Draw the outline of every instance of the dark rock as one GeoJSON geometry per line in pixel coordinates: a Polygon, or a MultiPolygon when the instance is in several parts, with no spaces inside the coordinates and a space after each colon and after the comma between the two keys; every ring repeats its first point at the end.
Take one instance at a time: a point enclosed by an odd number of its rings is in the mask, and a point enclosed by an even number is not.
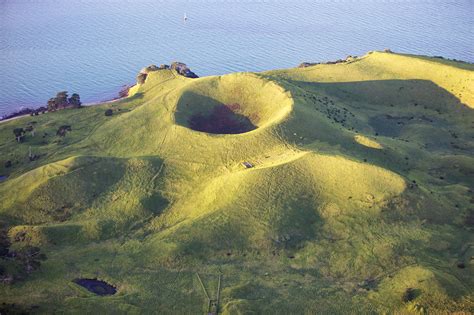
{"type": "Polygon", "coordinates": [[[155,65],[153,64],[151,65],[150,65],[145,68],[147,72],[156,71],[160,69],[155,65]]]}
{"type": "Polygon", "coordinates": [[[119,94],[119,98],[123,98],[128,96],[129,92],[129,91],[132,86],[128,85],[124,85],[121,89],[118,94],[119,94]]]}
{"type": "Polygon", "coordinates": [[[186,64],[179,62],[173,62],[170,67],[170,69],[175,70],[179,74],[186,77],[191,78],[198,78],[198,76],[188,68],[186,64]]]}
{"type": "Polygon", "coordinates": [[[303,62],[297,67],[299,68],[303,68],[312,66],[320,64],[321,63],[313,63],[307,62],[303,62]]]}
{"type": "Polygon", "coordinates": [[[142,72],[138,74],[137,77],[137,83],[140,84],[144,84],[146,80],[147,76],[147,74],[146,73],[142,73],[142,72]]]}

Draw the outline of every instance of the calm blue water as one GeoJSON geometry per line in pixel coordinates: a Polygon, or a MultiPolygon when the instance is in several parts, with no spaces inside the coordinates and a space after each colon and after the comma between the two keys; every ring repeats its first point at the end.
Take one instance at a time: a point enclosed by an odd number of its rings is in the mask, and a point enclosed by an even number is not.
{"type": "Polygon", "coordinates": [[[152,63],[160,64],[178,60],[187,63],[199,76],[241,71],[257,71],[295,66],[303,61],[316,61],[333,60],[350,55],[361,55],[370,50],[390,49],[401,52],[444,56],[474,62],[474,0],[449,1],[435,0],[371,0],[255,1],[210,0],[170,1],[66,0],[0,0],[0,114],[13,111],[21,106],[42,105],[60,89],[79,93],[85,103],[114,97],[123,84],[132,83],[140,68],[152,63]],[[183,16],[186,11],[189,20],[184,24],[183,16]]]}

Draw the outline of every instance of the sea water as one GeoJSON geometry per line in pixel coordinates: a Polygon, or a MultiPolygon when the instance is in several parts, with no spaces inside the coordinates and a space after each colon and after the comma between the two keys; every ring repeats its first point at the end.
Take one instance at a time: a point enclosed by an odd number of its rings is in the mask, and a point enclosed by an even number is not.
{"type": "Polygon", "coordinates": [[[152,0],[0,0],[0,115],[17,110],[22,106],[43,106],[59,90],[80,93],[83,102],[101,101],[116,96],[122,85],[133,83],[137,72],[146,65],[168,63],[176,60],[184,62],[200,76],[214,75],[240,71],[259,71],[296,66],[303,61],[315,62],[344,58],[348,55],[361,55],[371,50],[391,49],[396,52],[442,56],[474,62],[474,0],[447,1],[435,0],[337,0],[290,1],[256,0],[249,1],[211,0],[168,1],[152,0]]]}

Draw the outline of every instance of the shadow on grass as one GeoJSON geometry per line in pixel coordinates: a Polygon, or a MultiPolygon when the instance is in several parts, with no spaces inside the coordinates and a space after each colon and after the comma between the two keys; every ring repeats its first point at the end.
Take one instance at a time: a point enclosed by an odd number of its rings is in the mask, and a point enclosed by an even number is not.
{"type": "Polygon", "coordinates": [[[389,168],[398,173],[404,168],[408,169],[414,159],[410,158],[416,152],[406,153],[407,146],[418,147],[419,154],[429,154],[433,152],[446,152],[467,153],[470,136],[467,128],[469,119],[474,120],[474,111],[447,90],[427,80],[380,80],[334,83],[319,83],[291,80],[284,80],[279,83],[286,88],[295,91],[296,103],[294,116],[282,125],[282,135],[288,142],[311,148],[313,144],[319,148],[322,144],[328,148],[337,148],[340,152],[367,162],[389,168]],[[369,148],[363,147],[356,143],[352,137],[357,134],[373,137],[384,137],[403,142],[399,150],[394,150],[389,146],[377,152],[369,148]]]}
{"type": "Polygon", "coordinates": [[[228,104],[224,104],[210,97],[190,92],[185,92],[178,102],[176,116],[176,122],[180,125],[198,131],[215,134],[238,134],[248,132],[257,128],[248,117],[241,114],[241,107],[239,103],[228,104]]]}

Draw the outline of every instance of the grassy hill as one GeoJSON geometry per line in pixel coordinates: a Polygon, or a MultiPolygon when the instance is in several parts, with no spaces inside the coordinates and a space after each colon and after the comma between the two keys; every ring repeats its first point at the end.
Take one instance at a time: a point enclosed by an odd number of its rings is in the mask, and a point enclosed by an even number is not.
{"type": "Polygon", "coordinates": [[[420,56],[375,52],[345,62],[257,73],[242,73],[191,79],[166,69],[148,72],[145,83],[133,86],[129,97],[117,102],[23,118],[0,124],[0,175],[9,176],[0,183],[0,236],[11,252],[0,259],[0,308],[9,312],[57,313],[206,313],[208,304],[200,280],[211,297],[217,294],[218,280],[221,275],[219,314],[270,313],[399,313],[474,312],[474,127],[474,65],[420,56]],[[78,278],[100,279],[114,286],[118,293],[108,296],[97,296],[72,281],[78,278]],[[23,143],[16,142],[13,129],[34,126],[35,135],[27,134],[23,143]],[[32,268],[28,268],[36,258],[28,254],[31,247],[46,256],[32,268]],[[67,125],[72,129],[63,136],[56,135],[59,127],[67,125]],[[103,115],[108,108],[113,111],[112,117],[103,115]],[[29,149],[38,159],[28,159],[29,149]],[[5,281],[5,275],[13,275],[13,281],[5,281]]]}

